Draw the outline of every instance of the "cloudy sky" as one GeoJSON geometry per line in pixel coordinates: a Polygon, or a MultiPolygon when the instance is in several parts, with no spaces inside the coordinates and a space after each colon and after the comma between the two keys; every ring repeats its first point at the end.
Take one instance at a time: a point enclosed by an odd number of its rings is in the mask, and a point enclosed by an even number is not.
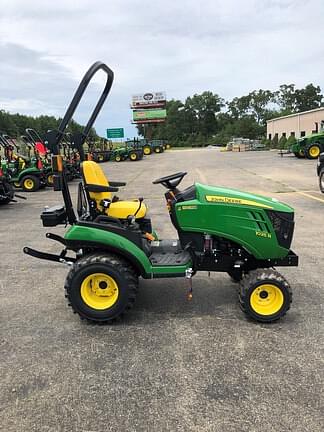
{"type": "MultiPolygon", "coordinates": [[[[299,87],[311,82],[320,85],[324,91],[324,28],[322,24],[324,13],[324,0],[190,0],[76,0],[1,0],[0,29],[0,109],[34,115],[46,114],[62,116],[79,80],[93,61],[102,60],[115,71],[115,80],[110,96],[95,125],[98,133],[104,135],[107,127],[125,127],[127,136],[134,136],[135,130],[130,123],[131,113],[129,106],[131,94],[149,91],[166,91],[168,98],[183,98],[209,89],[227,99],[242,95],[259,88],[275,90],[281,83],[294,83],[299,87]]],[[[94,103],[104,77],[98,77],[86,96],[75,117],[77,121],[85,122],[90,108],[94,103]]]]}

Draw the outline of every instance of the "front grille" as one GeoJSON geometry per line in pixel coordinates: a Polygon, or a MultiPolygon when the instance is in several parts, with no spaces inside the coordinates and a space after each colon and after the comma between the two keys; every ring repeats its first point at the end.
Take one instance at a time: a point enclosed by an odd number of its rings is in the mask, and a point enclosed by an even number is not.
{"type": "Polygon", "coordinates": [[[289,250],[291,243],[292,239],[294,230],[294,212],[284,212],[269,210],[267,210],[267,214],[270,220],[276,235],[279,245],[289,250]]]}

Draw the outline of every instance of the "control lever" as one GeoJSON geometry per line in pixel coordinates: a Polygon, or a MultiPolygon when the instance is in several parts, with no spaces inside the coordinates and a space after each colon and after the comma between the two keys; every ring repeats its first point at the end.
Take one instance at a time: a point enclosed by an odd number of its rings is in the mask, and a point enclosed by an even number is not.
{"type": "Polygon", "coordinates": [[[138,208],[134,215],[135,219],[137,214],[140,210],[142,205],[142,203],[144,199],[145,198],[142,197],[138,198],[139,203],[140,203],[138,208]]]}

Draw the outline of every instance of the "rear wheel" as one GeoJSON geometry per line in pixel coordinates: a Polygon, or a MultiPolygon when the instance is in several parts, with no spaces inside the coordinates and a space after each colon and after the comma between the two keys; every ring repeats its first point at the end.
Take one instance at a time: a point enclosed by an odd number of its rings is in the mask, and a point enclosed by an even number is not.
{"type": "Polygon", "coordinates": [[[275,270],[269,269],[262,269],[252,271],[242,279],[239,292],[239,302],[242,310],[251,318],[257,321],[267,323],[275,321],[284,316],[289,309],[292,299],[292,294],[290,286],[284,277],[280,273],[275,270]]]}
{"type": "Polygon", "coordinates": [[[324,193],[324,168],[322,168],[319,174],[319,186],[322,193],[324,193]]]}
{"type": "Polygon", "coordinates": [[[132,267],[123,259],[115,255],[99,253],[82,258],[74,264],[67,277],[65,285],[66,295],[70,305],[75,313],[78,313],[81,319],[86,319],[93,322],[99,322],[104,323],[111,322],[119,318],[126,312],[131,309],[135,301],[138,288],[138,278],[132,267]]]}
{"type": "Polygon", "coordinates": [[[167,150],[171,148],[171,145],[170,144],[166,144],[166,148],[167,150]]]}
{"type": "Polygon", "coordinates": [[[40,186],[40,181],[38,177],[31,175],[26,175],[28,176],[24,176],[20,183],[24,191],[29,192],[33,192],[38,190],[40,186]]]}
{"type": "Polygon", "coordinates": [[[131,161],[135,161],[138,160],[138,156],[136,152],[130,152],[129,157],[129,158],[131,161]]]}
{"type": "Polygon", "coordinates": [[[309,159],[317,159],[319,156],[321,152],[321,145],[318,143],[312,143],[314,144],[309,144],[305,149],[305,156],[309,159]]]}
{"type": "Polygon", "coordinates": [[[154,150],[155,153],[161,153],[162,151],[161,147],[157,146],[159,147],[155,147],[154,150]]]}
{"type": "Polygon", "coordinates": [[[150,146],[146,145],[144,146],[143,147],[143,151],[144,155],[150,155],[152,152],[152,150],[150,146]]]}
{"type": "Polygon", "coordinates": [[[98,162],[103,162],[104,160],[104,155],[103,154],[99,154],[97,158],[98,162]]]}

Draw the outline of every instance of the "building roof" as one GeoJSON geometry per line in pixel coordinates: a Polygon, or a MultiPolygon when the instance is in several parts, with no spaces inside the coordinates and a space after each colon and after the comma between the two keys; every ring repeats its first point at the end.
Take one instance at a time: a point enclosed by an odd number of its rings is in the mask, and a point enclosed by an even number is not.
{"type": "Polygon", "coordinates": [[[319,107],[321,108],[318,108],[306,111],[301,112],[288,115],[284,116],[282,116],[267,120],[267,123],[273,121],[285,118],[288,118],[303,115],[309,113],[320,111],[324,111],[324,107],[319,107]]]}

